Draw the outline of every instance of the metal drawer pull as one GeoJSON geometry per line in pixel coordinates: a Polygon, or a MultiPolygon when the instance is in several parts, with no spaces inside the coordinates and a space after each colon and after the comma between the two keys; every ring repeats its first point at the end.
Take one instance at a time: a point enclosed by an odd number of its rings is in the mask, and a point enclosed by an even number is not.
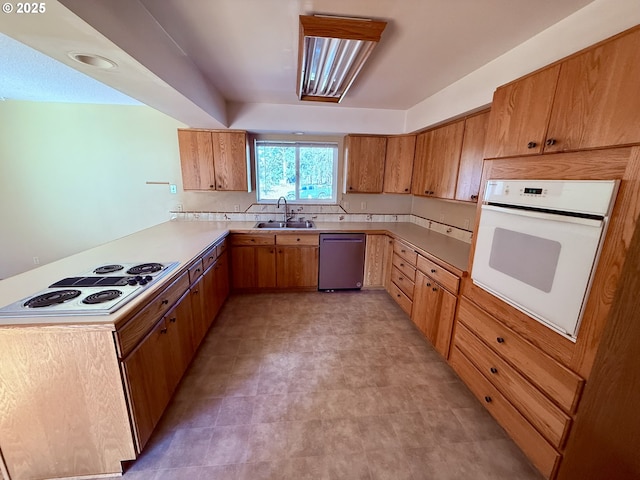
{"type": "Polygon", "coordinates": [[[168,330],[165,326],[164,329],[163,327],[160,331],[161,334],[166,334],[168,330]]]}
{"type": "Polygon", "coordinates": [[[165,299],[163,301],[162,299],[162,304],[165,305],[167,305],[169,302],[169,300],[165,299]]]}
{"type": "Polygon", "coordinates": [[[494,367],[491,367],[490,370],[491,373],[495,374],[499,371],[494,367]]]}
{"type": "Polygon", "coordinates": [[[175,318],[177,317],[173,317],[168,320],[172,323],[175,323],[177,319],[175,318]]]}
{"type": "Polygon", "coordinates": [[[431,269],[431,273],[436,273],[436,269],[431,269]]]}
{"type": "Polygon", "coordinates": [[[505,341],[503,337],[497,337],[496,341],[499,343],[504,343],[505,341]]]}
{"type": "Polygon", "coordinates": [[[485,396],[484,399],[486,403],[490,403],[492,400],[493,399],[489,396],[485,396]]]}

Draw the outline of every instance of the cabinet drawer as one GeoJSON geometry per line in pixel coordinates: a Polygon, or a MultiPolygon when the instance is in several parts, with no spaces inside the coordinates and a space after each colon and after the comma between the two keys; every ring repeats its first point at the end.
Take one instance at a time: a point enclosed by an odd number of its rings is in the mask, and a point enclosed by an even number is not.
{"type": "Polygon", "coordinates": [[[422,256],[418,254],[417,263],[417,269],[431,277],[447,289],[453,293],[458,293],[460,280],[459,277],[453,274],[442,267],[422,256]]]}
{"type": "Polygon", "coordinates": [[[571,422],[570,418],[551,402],[548,398],[490,349],[461,323],[456,330],[455,344],[465,355],[537,429],[555,448],[561,448],[568,433],[571,422]]]}
{"type": "Polygon", "coordinates": [[[266,245],[275,245],[275,235],[240,235],[236,234],[236,235],[231,236],[231,242],[232,246],[243,246],[266,245]]]}
{"type": "Polygon", "coordinates": [[[199,277],[203,272],[203,270],[204,272],[202,259],[198,259],[196,262],[189,267],[188,272],[189,280],[189,284],[193,284],[199,277]]]}
{"type": "Polygon", "coordinates": [[[276,245],[304,245],[319,246],[319,234],[299,234],[295,235],[291,234],[277,234],[276,237],[276,245]]]}
{"type": "Polygon", "coordinates": [[[116,342],[119,357],[123,358],[128,355],[138,343],[182,295],[186,291],[189,286],[189,276],[186,270],[182,275],[164,290],[149,302],[145,308],[135,315],[120,328],[115,332],[116,342]]]}
{"type": "Polygon", "coordinates": [[[226,238],[216,244],[216,251],[217,257],[219,257],[227,250],[228,242],[226,238]]]}
{"type": "Polygon", "coordinates": [[[391,282],[389,286],[389,292],[392,297],[407,314],[407,315],[411,316],[412,305],[412,301],[402,291],[395,283],[391,282]]]}
{"type": "Polygon", "coordinates": [[[409,299],[413,300],[414,288],[414,282],[404,275],[401,271],[394,267],[392,267],[391,281],[397,285],[409,299]]]}
{"type": "Polygon", "coordinates": [[[394,253],[392,262],[393,266],[399,270],[407,277],[412,281],[415,282],[415,274],[416,270],[414,266],[408,263],[405,259],[394,253]]]}
{"type": "Polygon", "coordinates": [[[203,272],[205,271],[214,263],[218,256],[217,247],[214,245],[207,250],[202,256],[203,272]]]}
{"type": "Polygon", "coordinates": [[[394,253],[406,260],[411,266],[416,266],[417,253],[410,247],[404,243],[394,239],[394,243],[393,247],[394,253]]]}
{"type": "Polygon", "coordinates": [[[584,381],[577,375],[553,359],[538,348],[480,309],[467,300],[463,298],[458,309],[458,319],[503,358],[505,359],[529,380],[544,392],[561,407],[567,412],[573,413],[577,405],[584,381]]]}
{"type": "Polygon", "coordinates": [[[453,347],[449,360],[453,368],[473,393],[482,403],[492,415],[503,427],[545,477],[551,478],[555,471],[561,456],[497,389],[480,373],[458,348],[453,347]]]}

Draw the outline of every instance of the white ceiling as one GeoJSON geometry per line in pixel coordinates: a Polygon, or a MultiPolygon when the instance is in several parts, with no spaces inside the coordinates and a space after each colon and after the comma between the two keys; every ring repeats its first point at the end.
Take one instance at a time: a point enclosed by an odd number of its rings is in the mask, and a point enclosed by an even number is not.
{"type": "Polygon", "coordinates": [[[100,104],[140,105],[138,101],[74,69],[70,68],[62,63],[7,36],[0,33],[0,65],[2,65],[2,75],[0,75],[0,97],[4,100],[18,100],[42,102],[85,103],[100,104]]]}
{"type": "Polygon", "coordinates": [[[300,103],[295,94],[298,36],[298,15],[315,13],[383,19],[389,22],[380,43],[341,105],[311,105],[316,109],[370,109],[402,112],[414,106],[589,4],[595,0],[409,0],[59,0],[49,0],[46,16],[0,16],[0,31],[100,80],[127,94],[192,126],[226,126],[232,123],[228,118],[250,108],[252,104],[289,106],[309,112],[309,102],[300,103]],[[95,53],[113,59],[120,67],[107,73],[76,65],[66,56],[70,50],[95,53]]]}

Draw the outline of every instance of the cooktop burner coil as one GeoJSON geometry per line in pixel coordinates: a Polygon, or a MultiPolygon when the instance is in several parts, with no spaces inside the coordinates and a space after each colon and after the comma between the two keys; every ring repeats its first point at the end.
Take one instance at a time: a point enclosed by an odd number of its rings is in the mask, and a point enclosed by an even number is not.
{"type": "Polygon", "coordinates": [[[32,298],[28,300],[24,303],[24,306],[30,308],[41,308],[63,303],[73,299],[81,295],[81,290],[67,289],[69,290],[61,290],[45,293],[32,298]]]}
{"type": "Polygon", "coordinates": [[[163,269],[163,265],[159,263],[144,263],[146,264],[141,264],[130,268],[127,272],[128,274],[137,275],[142,275],[151,273],[155,273],[163,269]]]}
{"type": "Polygon", "coordinates": [[[124,267],[121,265],[115,264],[111,264],[113,265],[107,265],[101,266],[97,268],[93,271],[93,273],[98,274],[106,274],[111,273],[122,270],[124,267]]]}
{"type": "Polygon", "coordinates": [[[82,303],[87,304],[96,304],[108,302],[114,300],[122,295],[122,291],[113,289],[109,290],[105,290],[95,293],[89,295],[82,300],[82,303]]]}

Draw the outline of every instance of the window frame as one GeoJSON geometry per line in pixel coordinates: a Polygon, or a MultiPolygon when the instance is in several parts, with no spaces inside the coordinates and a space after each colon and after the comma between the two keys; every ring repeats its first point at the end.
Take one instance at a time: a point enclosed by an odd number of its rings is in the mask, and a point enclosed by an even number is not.
{"type": "Polygon", "coordinates": [[[287,203],[292,204],[312,204],[337,205],[339,192],[338,180],[339,162],[340,145],[338,141],[309,141],[281,140],[254,139],[253,151],[255,160],[256,200],[258,204],[273,204],[277,203],[278,199],[260,199],[260,176],[258,156],[258,147],[260,144],[270,146],[295,147],[295,175],[296,179],[295,186],[295,199],[287,199],[287,203]],[[332,179],[332,197],[325,199],[310,199],[300,198],[300,147],[330,147],[334,149],[332,179]]]}

